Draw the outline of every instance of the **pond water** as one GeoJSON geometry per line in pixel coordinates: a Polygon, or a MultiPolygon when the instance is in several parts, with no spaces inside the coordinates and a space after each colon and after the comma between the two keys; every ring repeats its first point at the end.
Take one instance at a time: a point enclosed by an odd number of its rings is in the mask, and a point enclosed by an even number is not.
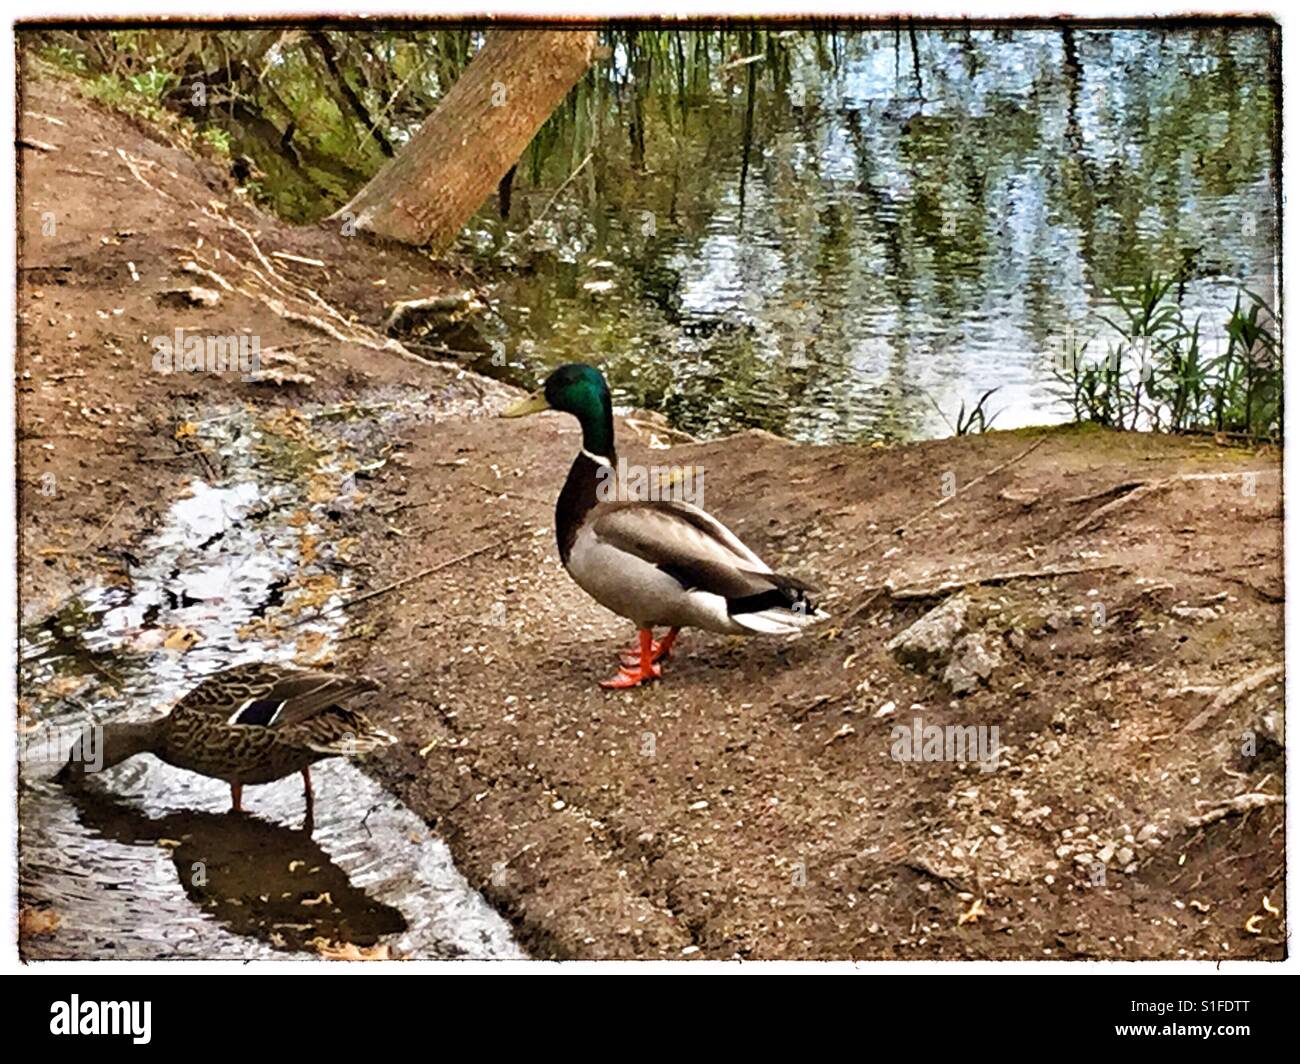
{"type": "Polygon", "coordinates": [[[539,163],[533,187],[521,177],[511,218],[503,224],[482,211],[466,239],[475,252],[507,268],[496,286],[484,371],[530,386],[563,361],[602,363],[620,403],[661,410],[679,427],[706,436],[753,425],[799,439],[833,441],[947,436],[958,408],[996,387],[986,406],[1000,428],[1067,419],[1049,367],[1069,338],[1104,337],[1111,292],[1152,272],[1176,276],[1183,306],[1215,340],[1242,285],[1273,304],[1279,267],[1272,40],[1263,28],[862,31],[826,39],[791,31],[749,63],[744,53],[698,70],[688,33],[683,66],[655,71],[616,46],[610,75],[575,103],[588,128],[539,163]],[[627,87],[640,77],[645,91],[634,109],[627,87]]]}
{"type": "MultiPolygon", "coordinates": [[[[30,621],[22,634],[19,804],[21,904],[57,915],[57,927],[24,941],[25,956],[40,959],[262,958],[291,955],[349,956],[355,950],[426,959],[522,957],[505,922],[458,872],[447,847],[419,817],[351,762],[335,758],[314,766],[315,818],[307,822],[300,777],[245,789],[243,814],[232,813],[229,786],[140,755],[70,788],[50,781],[87,723],[157,717],[211,672],[250,660],[321,666],[332,659],[345,618],[337,608],[353,581],[347,540],[329,534],[338,511],[357,505],[358,478],[384,459],[388,430],[402,417],[432,413],[414,401],[388,398],[372,407],[314,408],[257,419],[245,410],[215,412],[192,428],[221,469],[216,484],[195,479],[167,510],[156,533],[130,551],[119,579],[107,574],[49,616],[30,621]]],[[[385,727],[382,696],[365,711],[385,727]]]]}

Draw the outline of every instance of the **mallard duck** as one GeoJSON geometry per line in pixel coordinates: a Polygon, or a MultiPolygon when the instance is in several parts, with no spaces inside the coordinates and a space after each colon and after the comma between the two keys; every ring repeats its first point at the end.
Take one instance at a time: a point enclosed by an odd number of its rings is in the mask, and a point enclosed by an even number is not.
{"type": "Polygon", "coordinates": [[[609,489],[617,469],[611,396],[603,375],[592,366],[574,363],[556,369],[537,392],[507,408],[502,416],[519,417],[550,409],[572,414],[581,424],[583,441],[556,503],[556,532],[560,559],[577,584],[601,604],[638,625],[638,646],[624,655],[618,673],[600,684],[611,689],[629,688],[656,678],[684,626],[731,634],[787,634],[826,617],[807,598],[813,587],[791,576],[776,573],[723,524],[698,507],[682,501],[628,499],[609,489]],[[662,639],[653,638],[656,626],[669,629],[662,639]]]}
{"type": "Polygon", "coordinates": [[[242,789],[245,785],[267,783],[301,771],[308,811],[314,802],[309,767],[320,759],[364,753],[392,743],[396,739],[373,726],[363,714],[343,707],[342,702],[378,688],[371,680],[258,663],[235,666],[207,677],[165,716],[141,723],[114,722],[88,729],[76,740],[67,763],[54,778],[62,783],[78,779],[88,772],[111,767],[137,754],[150,753],[173,766],[229,782],[233,812],[241,812],[242,789]]]}

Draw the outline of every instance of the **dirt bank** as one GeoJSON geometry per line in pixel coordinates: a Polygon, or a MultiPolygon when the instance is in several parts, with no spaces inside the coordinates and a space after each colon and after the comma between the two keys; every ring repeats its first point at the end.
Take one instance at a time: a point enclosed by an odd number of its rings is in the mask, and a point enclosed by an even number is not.
{"type": "MultiPolygon", "coordinates": [[[[178,482],[195,473],[216,474],[176,430],[215,402],[245,401],[269,408],[289,408],[308,399],[331,401],[384,385],[426,395],[446,389],[459,375],[455,369],[415,364],[372,347],[387,302],[473,286],[472,274],[405,249],[373,246],[360,236],[345,238],[332,226],[294,229],[242,205],[220,163],[193,159],[140,125],[80,98],[71,82],[30,76],[21,87],[19,126],[19,233],[17,386],[21,577],[24,610],[47,605],[84,577],[88,556],[149,526],[178,482]],[[197,335],[256,334],[265,368],[286,383],[245,383],[239,373],[154,373],[154,339],[179,329],[197,335]],[[330,319],[327,311],[288,297],[290,290],[310,290],[350,320],[326,322],[342,340],[301,319],[330,319]],[[190,304],[177,292],[198,286],[220,296],[215,305],[190,304]],[[260,297],[278,298],[285,318],[260,297]]],[[[491,382],[459,386],[480,395],[491,382]]]]}
{"type": "Polygon", "coordinates": [[[343,342],[300,318],[286,320],[260,296],[222,289],[218,306],[186,309],[182,325],[217,332],[253,327],[265,346],[299,353],[312,383],[262,386],[203,374],[167,377],[152,372],[147,338],[174,327],[163,293],[196,282],[190,261],[256,294],[323,270],[331,278],[312,290],[361,326],[378,324],[385,299],[427,293],[465,280],[412,254],[332,246],[330,232],[290,230],[233,203],[220,174],[43,80],[26,89],[21,133],[57,150],[23,149],[18,374],[23,614],[36,617],[80,582],[108,578],[182,479],[221,476],[176,430],[231,397],[268,408],[351,399],[380,387],[424,398],[450,413],[409,427],[344,531],[360,538],[371,590],[445,562],[455,563],[355,609],[342,665],[379,678],[400,744],[373,771],[447,839],[462,871],[511,921],[533,955],[566,957],[999,958],[1282,957],[1284,909],[1281,720],[1282,592],[1279,457],[1194,440],[1077,430],[1005,433],[894,448],[802,447],[757,434],[650,451],[650,430],[620,423],[621,452],[631,461],[702,466],[708,506],[772,563],[822,584],[833,622],[799,641],[728,640],[690,632],[657,686],[614,695],[595,687],[633,633],[582,595],[558,565],[550,506],[578,442],[575,424],[554,414],[517,423],[494,420],[506,389],[377,349],[369,332],[343,342]],[[997,765],[899,759],[896,727],[923,724],[998,728],[997,765]],[[320,268],[255,253],[279,251],[329,263],[320,268]],[[46,211],[57,215],[55,235],[41,232],[46,211]]]}

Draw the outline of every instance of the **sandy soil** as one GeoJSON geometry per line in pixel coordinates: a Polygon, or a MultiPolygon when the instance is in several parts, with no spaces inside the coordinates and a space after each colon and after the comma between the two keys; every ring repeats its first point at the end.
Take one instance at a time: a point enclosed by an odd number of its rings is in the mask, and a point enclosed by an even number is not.
{"type": "Polygon", "coordinates": [[[20,134],[56,149],[21,148],[18,394],[22,614],[38,618],[82,582],[107,578],[183,479],[222,475],[175,430],[230,398],[272,408],[346,399],[380,387],[470,397],[470,410],[407,429],[348,533],[362,537],[370,588],[461,559],[356,609],[342,665],[380,679],[402,743],[373,770],[448,840],[462,870],[509,919],[534,956],[605,958],[1280,958],[1285,951],[1283,883],[1282,606],[1280,456],[1196,440],[1075,429],[1005,433],[891,448],[797,446],[759,433],[650,451],[651,430],[620,422],[621,452],[632,462],[702,466],[708,506],[770,562],[820,584],[833,621],[795,641],[687,635],[658,685],[620,694],[596,688],[634,633],[577,590],[557,562],[550,506],[578,443],[575,424],[555,414],[513,423],[493,419],[509,389],[330,336],[277,314],[262,300],[224,291],[219,306],[187,308],[181,324],[222,333],[241,326],[301,356],[315,383],[277,386],[152,372],[148,339],[179,316],[159,309],[169,290],[202,282],[182,265],[199,257],[224,278],[263,268],[248,243],[329,263],[324,269],[275,258],[274,268],[363,324],[378,325],[386,301],[474,283],[472,277],[414,254],[283,226],[237,203],[221,171],[78,99],[65,84],[39,79],[25,87],[20,134]],[[968,762],[895,760],[895,727],[922,722],[1000,729],[996,772],[968,762]],[[965,585],[963,641],[936,650],[932,672],[907,663],[886,644],[951,601],[965,585]],[[988,673],[957,695],[950,661],[988,673]],[[1271,796],[1247,810],[1240,795],[1271,796]]]}

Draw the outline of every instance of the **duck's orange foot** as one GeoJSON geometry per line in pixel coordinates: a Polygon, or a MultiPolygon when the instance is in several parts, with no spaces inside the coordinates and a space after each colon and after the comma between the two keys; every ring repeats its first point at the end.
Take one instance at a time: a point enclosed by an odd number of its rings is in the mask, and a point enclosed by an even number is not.
{"type": "Polygon", "coordinates": [[[658,646],[664,645],[660,658],[670,649],[676,633],[672,630],[660,644],[655,644],[651,629],[639,629],[639,644],[638,651],[631,661],[624,659],[623,666],[615,676],[600,682],[600,686],[606,689],[624,689],[634,687],[660,677],[661,668],[654,653],[658,646]]]}
{"type": "MultiPolygon", "coordinates": [[[[678,636],[680,630],[676,628],[671,628],[662,640],[652,640],[650,646],[650,659],[652,663],[657,663],[668,658],[678,636]]],[[[636,669],[641,663],[641,650],[639,646],[624,651],[621,656],[621,665],[626,669],[636,669]]]]}
{"type": "Polygon", "coordinates": [[[621,668],[613,677],[599,682],[600,687],[607,689],[625,689],[634,687],[661,677],[661,668],[657,663],[651,662],[648,670],[643,670],[639,664],[621,668]]]}

